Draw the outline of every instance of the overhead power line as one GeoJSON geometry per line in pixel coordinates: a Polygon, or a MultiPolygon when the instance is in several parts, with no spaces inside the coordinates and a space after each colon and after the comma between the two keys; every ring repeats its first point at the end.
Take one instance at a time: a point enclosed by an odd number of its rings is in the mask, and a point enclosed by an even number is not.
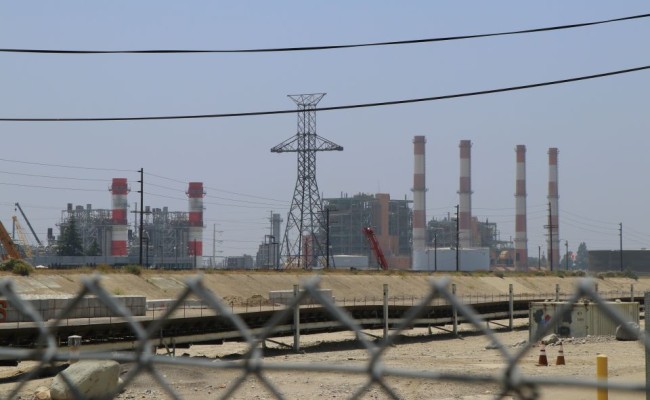
{"type": "MultiPolygon", "coordinates": [[[[388,106],[445,100],[523,90],[607,77],[637,72],[650,69],[650,65],[596,74],[558,80],[501,88],[437,96],[378,102],[316,108],[312,111],[331,111],[388,106]]],[[[57,118],[0,118],[0,122],[88,122],[111,121],[137,121],[160,120],[199,119],[245,117],[297,113],[302,111],[299,109],[229,113],[186,115],[150,116],[138,117],[119,117],[57,118]]]]}
{"type": "Polygon", "coordinates": [[[125,172],[137,172],[137,171],[125,169],[105,168],[94,167],[84,166],[77,166],[56,164],[52,164],[35,162],[31,162],[25,161],[0,158],[0,161],[7,162],[25,164],[43,166],[65,168],[73,169],[94,170],[104,171],[125,172]]]}
{"type": "Polygon", "coordinates": [[[196,53],[261,53],[315,51],[354,48],[387,46],[417,44],[472,39],[554,31],[578,28],[625,21],[647,18],[650,14],[642,14],[632,16],[588,22],[529,29],[491,33],[429,38],[394,41],[388,41],[352,44],[312,46],[265,48],[241,49],[198,49],[194,50],[172,49],[142,50],[76,50],[32,49],[1,48],[0,52],[11,53],[65,54],[75,54],[79,55],[90,54],[173,54],[196,53]]]}

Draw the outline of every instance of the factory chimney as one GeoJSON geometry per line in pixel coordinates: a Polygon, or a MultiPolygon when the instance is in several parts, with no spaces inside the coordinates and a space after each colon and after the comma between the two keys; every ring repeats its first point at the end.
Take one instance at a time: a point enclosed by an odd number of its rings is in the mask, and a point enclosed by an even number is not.
{"type": "Polygon", "coordinates": [[[425,165],[425,146],[426,140],[424,136],[415,136],[413,140],[414,146],[414,169],[413,196],[412,249],[412,269],[417,270],[423,270],[427,268],[426,249],[426,210],[425,165]]]}
{"type": "Polygon", "coordinates": [[[550,207],[550,221],[549,232],[550,234],[547,241],[547,244],[549,251],[548,257],[555,269],[559,269],[560,256],[559,221],[559,209],[558,174],[558,148],[549,148],[548,154],[549,156],[549,167],[548,200],[550,207]]]}
{"type": "Polygon", "coordinates": [[[187,193],[189,201],[189,226],[188,249],[188,255],[193,256],[202,256],[203,244],[203,231],[204,227],[203,222],[203,198],[205,194],[202,182],[190,182],[187,193]]]}
{"type": "Polygon", "coordinates": [[[526,188],[526,149],[525,145],[516,145],[516,187],[515,198],[516,208],[515,231],[515,237],[514,241],[515,255],[514,265],[517,270],[525,270],[528,268],[527,229],[526,188]]]}
{"type": "Polygon", "coordinates": [[[127,243],[128,235],[127,212],[127,195],[128,191],[127,178],[113,178],[110,190],[112,194],[112,236],[110,254],[112,256],[128,256],[127,243]]]}
{"type": "Polygon", "coordinates": [[[460,175],[459,202],[459,246],[462,248],[468,248],[472,246],[471,211],[471,142],[468,140],[461,140],[459,145],[460,149],[460,175]]]}

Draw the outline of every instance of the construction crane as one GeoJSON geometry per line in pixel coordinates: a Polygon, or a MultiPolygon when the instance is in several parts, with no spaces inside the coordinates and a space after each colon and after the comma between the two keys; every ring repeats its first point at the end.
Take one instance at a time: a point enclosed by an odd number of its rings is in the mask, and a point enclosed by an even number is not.
{"type": "Polygon", "coordinates": [[[374,231],[371,227],[364,227],[362,230],[364,234],[368,240],[380,266],[384,270],[388,270],[388,264],[380,247],[374,231]]]}
{"type": "Polygon", "coordinates": [[[8,258],[17,259],[21,259],[23,258],[17,246],[14,242],[4,226],[0,220],[0,242],[4,248],[6,253],[2,255],[2,259],[5,260],[8,258]]]}
{"type": "Polygon", "coordinates": [[[15,205],[16,207],[20,212],[25,221],[39,246],[42,246],[42,244],[31,224],[28,219],[18,202],[16,202],[15,205]]]}
{"type": "Polygon", "coordinates": [[[17,216],[12,216],[12,217],[15,228],[18,233],[22,247],[22,249],[28,259],[32,257],[32,250],[27,238],[24,230],[20,224],[17,216]]]}

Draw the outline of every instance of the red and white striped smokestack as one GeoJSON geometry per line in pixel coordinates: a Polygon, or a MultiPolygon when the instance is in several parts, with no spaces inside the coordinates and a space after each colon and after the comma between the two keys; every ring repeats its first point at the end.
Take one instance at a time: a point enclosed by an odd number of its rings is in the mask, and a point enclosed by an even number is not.
{"type": "Polygon", "coordinates": [[[127,243],[128,237],[127,208],[128,204],[127,199],[128,187],[126,178],[113,178],[110,191],[112,192],[112,235],[111,248],[110,252],[111,256],[128,256],[127,243]]]}
{"type": "Polygon", "coordinates": [[[468,140],[461,140],[459,145],[460,149],[460,175],[459,202],[459,244],[461,248],[470,248],[472,245],[471,212],[471,142],[468,140]]]}
{"type": "Polygon", "coordinates": [[[526,189],[526,149],[525,145],[516,145],[516,190],[515,195],[516,209],[515,232],[514,246],[515,248],[515,257],[514,264],[516,269],[527,269],[528,252],[527,245],[527,228],[526,189]]]}
{"type": "Polygon", "coordinates": [[[548,257],[552,262],[553,268],[559,268],[560,256],[559,221],[559,203],[558,180],[558,154],[559,152],[557,148],[549,148],[548,154],[549,156],[549,168],[548,199],[550,206],[550,219],[552,238],[552,244],[551,241],[551,236],[547,240],[547,244],[549,251],[548,257]]]}
{"type": "Polygon", "coordinates": [[[414,136],[413,142],[414,144],[414,153],[413,200],[412,247],[412,269],[417,270],[424,270],[427,268],[426,249],[426,210],[425,165],[425,146],[426,140],[424,136],[414,136]]]}
{"type": "Polygon", "coordinates": [[[205,194],[202,182],[190,182],[187,194],[189,201],[189,227],[188,250],[188,255],[193,256],[202,256],[203,242],[203,231],[204,227],[203,222],[203,198],[205,194]]]}

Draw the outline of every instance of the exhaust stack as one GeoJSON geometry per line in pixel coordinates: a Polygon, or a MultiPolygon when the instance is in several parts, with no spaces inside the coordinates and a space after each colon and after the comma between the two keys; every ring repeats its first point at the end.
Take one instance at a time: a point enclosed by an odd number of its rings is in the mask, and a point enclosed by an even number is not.
{"type": "Polygon", "coordinates": [[[548,257],[552,262],[553,267],[559,269],[560,255],[559,220],[558,168],[558,154],[559,152],[557,148],[549,148],[548,154],[549,156],[549,167],[548,200],[550,207],[550,225],[549,230],[550,234],[547,240],[548,257]]]}
{"type": "Polygon", "coordinates": [[[203,198],[205,194],[202,182],[190,182],[187,194],[189,201],[189,227],[188,250],[188,255],[193,256],[203,256],[203,250],[203,198]]]}
{"type": "Polygon", "coordinates": [[[470,248],[472,245],[471,212],[471,140],[461,140],[459,145],[460,149],[460,174],[459,201],[459,246],[462,248],[470,248]]]}
{"type": "Polygon", "coordinates": [[[127,244],[128,236],[127,211],[127,195],[128,191],[127,178],[113,178],[110,190],[112,193],[112,211],[111,215],[112,223],[112,234],[110,256],[128,256],[127,244]]]}
{"type": "Polygon", "coordinates": [[[426,255],[426,199],[425,176],[425,146],[426,140],[424,136],[415,136],[413,140],[414,146],[414,159],[413,192],[413,211],[412,254],[412,269],[424,269],[427,262],[426,255]]]}
{"type": "Polygon", "coordinates": [[[526,183],[526,149],[525,145],[516,145],[516,188],[515,197],[516,209],[515,232],[514,246],[515,250],[515,256],[514,265],[517,270],[524,270],[528,269],[527,228],[526,183]]]}

